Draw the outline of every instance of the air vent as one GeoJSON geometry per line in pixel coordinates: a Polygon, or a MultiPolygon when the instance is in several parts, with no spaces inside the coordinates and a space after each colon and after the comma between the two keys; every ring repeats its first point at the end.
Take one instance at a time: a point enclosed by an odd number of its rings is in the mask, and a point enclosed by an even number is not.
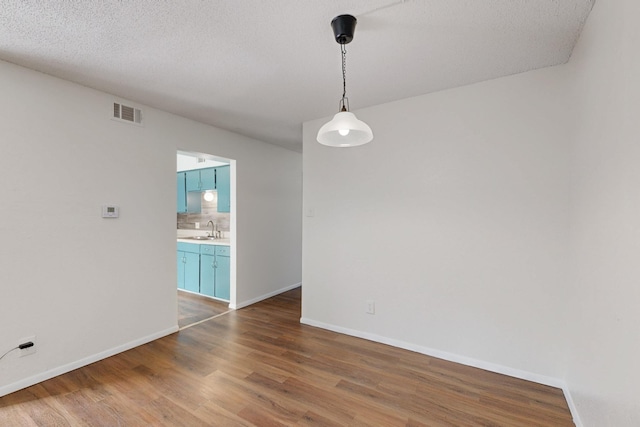
{"type": "Polygon", "coordinates": [[[117,103],[113,103],[113,118],[119,120],[137,124],[142,124],[142,117],[141,110],[136,108],[124,105],[117,103]]]}

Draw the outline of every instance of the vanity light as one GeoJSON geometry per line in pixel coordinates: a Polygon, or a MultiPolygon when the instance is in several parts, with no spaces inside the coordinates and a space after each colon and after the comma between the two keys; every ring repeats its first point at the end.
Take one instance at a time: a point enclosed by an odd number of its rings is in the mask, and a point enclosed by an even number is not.
{"type": "Polygon", "coordinates": [[[339,112],[334,116],[332,120],[321,127],[317,135],[318,142],[324,145],[335,147],[352,147],[368,143],[373,139],[373,134],[371,128],[365,123],[357,118],[353,113],[349,112],[349,104],[346,95],[346,49],[345,45],[352,41],[357,21],[356,18],[350,15],[341,15],[334,18],[331,23],[336,41],[341,46],[342,60],[343,93],[339,106],[339,112]]]}

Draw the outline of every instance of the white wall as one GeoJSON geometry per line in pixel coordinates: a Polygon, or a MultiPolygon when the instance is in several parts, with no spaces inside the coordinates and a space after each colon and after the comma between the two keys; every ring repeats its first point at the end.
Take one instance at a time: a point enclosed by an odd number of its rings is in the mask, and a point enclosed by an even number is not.
{"type": "Polygon", "coordinates": [[[633,0],[597,1],[568,65],[519,75],[358,111],[358,116],[371,125],[376,139],[368,146],[345,150],[324,148],[315,142],[315,133],[325,119],[304,124],[304,209],[313,208],[317,215],[303,219],[303,322],[346,332],[491,369],[565,387],[578,426],[640,426],[640,232],[640,119],[639,3],[633,0]],[[377,315],[364,315],[364,299],[376,299],[377,315]]]}
{"type": "Polygon", "coordinates": [[[552,383],[563,376],[566,302],[565,271],[568,247],[568,133],[573,125],[566,101],[567,82],[561,68],[550,68],[357,111],[358,117],[368,123],[375,133],[371,144],[343,150],[321,146],[314,138],[324,119],[304,124],[304,211],[313,208],[316,216],[303,218],[303,322],[359,335],[527,378],[552,383]],[[365,314],[366,299],[376,300],[376,315],[365,314]]]}
{"type": "Polygon", "coordinates": [[[566,378],[585,426],[640,426],[640,117],[640,29],[638,22],[640,3],[634,0],[618,0],[596,3],[569,65],[575,90],[573,101],[580,108],[572,154],[572,207],[571,222],[572,250],[571,329],[570,354],[566,378]]]}
{"type": "Polygon", "coordinates": [[[144,124],[143,128],[110,120],[113,96],[0,61],[0,103],[2,154],[0,158],[0,236],[0,345],[2,352],[17,345],[20,338],[37,335],[37,354],[19,359],[14,352],[0,361],[0,395],[42,379],[176,330],[175,197],[176,150],[209,153],[236,160],[237,180],[237,305],[242,305],[301,282],[301,159],[300,154],[143,106],[144,124]],[[99,207],[107,202],[120,206],[121,219],[101,219],[99,207]]]}
{"type": "MultiPolygon", "coordinates": [[[[203,162],[199,162],[199,157],[195,155],[196,154],[189,155],[181,154],[177,154],[176,163],[177,171],[183,171],[214,167],[229,164],[225,162],[209,159],[204,156],[199,156],[201,157],[205,157],[203,162]]],[[[209,154],[207,153],[197,153],[200,154],[209,154]]]]}

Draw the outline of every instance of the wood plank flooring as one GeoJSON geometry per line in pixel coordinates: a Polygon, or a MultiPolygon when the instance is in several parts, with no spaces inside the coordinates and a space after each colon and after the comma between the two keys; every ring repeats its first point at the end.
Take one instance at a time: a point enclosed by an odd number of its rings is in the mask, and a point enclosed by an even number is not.
{"type": "Polygon", "coordinates": [[[16,426],[382,426],[573,426],[571,416],[561,390],[481,370],[300,324],[300,288],[248,307],[226,314],[163,338],[4,397],[0,398],[0,425],[16,426]]]}
{"type": "Polygon", "coordinates": [[[181,328],[229,311],[228,303],[223,302],[188,292],[178,290],[178,326],[181,328]]]}

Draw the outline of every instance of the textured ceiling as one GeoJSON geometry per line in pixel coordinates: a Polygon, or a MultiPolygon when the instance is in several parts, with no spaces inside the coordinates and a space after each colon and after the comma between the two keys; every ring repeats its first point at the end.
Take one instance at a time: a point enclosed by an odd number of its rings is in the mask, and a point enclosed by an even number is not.
{"type": "Polygon", "coordinates": [[[352,110],[566,62],[595,0],[268,0],[192,0],[170,1],[144,0],[3,0],[0,9],[0,59],[38,70],[128,99],[298,151],[302,150],[302,122],[336,113],[342,88],[339,45],[334,41],[329,21],[336,15],[350,13],[358,18],[354,41],[347,46],[347,90],[352,110]]]}

